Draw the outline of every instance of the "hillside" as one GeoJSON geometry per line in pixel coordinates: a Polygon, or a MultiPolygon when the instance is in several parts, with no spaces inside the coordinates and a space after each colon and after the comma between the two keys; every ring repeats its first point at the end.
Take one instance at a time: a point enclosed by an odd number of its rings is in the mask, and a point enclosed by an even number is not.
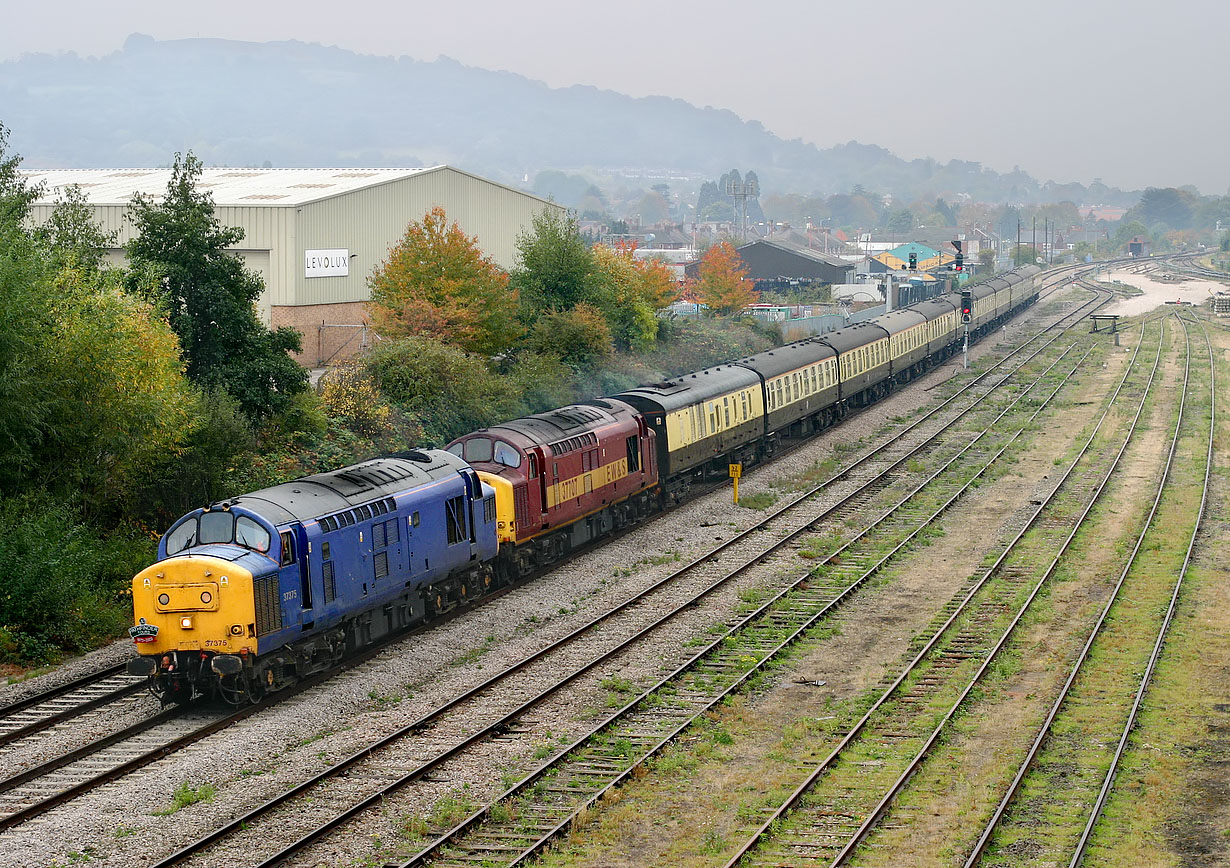
{"type": "Polygon", "coordinates": [[[1041,185],[1023,171],[1002,175],[970,162],[903,161],[882,148],[853,142],[828,149],[782,139],[730,112],[663,97],[635,98],[591,87],[553,88],[516,74],[468,67],[447,58],[426,62],[406,57],[379,57],[303,42],[251,43],[212,39],[161,41],[133,34],[121,50],[97,59],[71,55],[29,55],[0,65],[0,121],[12,130],[12,145],[30,168],[167,165],[173,151],[191,149],[209,165],[338,166],[400,166],[448,163],[515,184],[543,169],[667,168],[715,177],[735,166],[755,168],[766,188],[803,193],[844,192],[855,184],[903,197],[965,193],[987,201],[1083,200],[1087,191],[1079,185],[1041,185]]]}

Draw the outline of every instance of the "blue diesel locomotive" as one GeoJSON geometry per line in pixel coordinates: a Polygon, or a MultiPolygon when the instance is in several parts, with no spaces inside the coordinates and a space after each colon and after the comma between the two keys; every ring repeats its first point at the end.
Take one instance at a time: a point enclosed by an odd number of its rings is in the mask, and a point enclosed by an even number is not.
{"type": "Polygon", "coordinates": [[[137,575],[132,584],[136,624],[129,630],[141,656],[130,662],[129,672],[148,676],[164,700],[185,701],[198,694],[216,694],[236,704],[257,700],[268,691],[323,670],[354,651],[485,591],[492,582],[491,563],[497,550],[495,494],[461,458],[437,449],[374,460],[289,482],[195,510],[177,521],[159,542],[158,561],[137,575]]]}

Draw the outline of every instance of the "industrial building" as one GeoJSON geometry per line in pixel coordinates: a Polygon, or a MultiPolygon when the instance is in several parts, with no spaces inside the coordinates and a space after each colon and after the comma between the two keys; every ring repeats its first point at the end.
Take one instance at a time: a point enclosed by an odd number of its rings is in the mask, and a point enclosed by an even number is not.
{"type": "MultiPolygon", "coordinates": [[[[736,252],[747,270],[747,278],[755,282],[757,289],[780,288],[792,285],[816,283],[846,283],[852,281],[855,270],[854,264],[843,260],[839,256],[785,241],[773,241],[761,239],[738,247],[736,252]]],[[[700,262],[686,265],[686,272],[689,277],[699,276],[700,262]]]]}
{"type": "MultiPolygon", "coordinates": [[[[516,266],[518,236],[531,228],[533,218],[547,209],[565,210],[555,203],[448,166],[411,169],[203,169],[197,188],[211,193],[220,223],[244,229],[244,239],[233,249],[264,281],[266,289],[258,305],[264,322],[274,327],[291,326],[303,333],[303,365],[318,366],[354,354],[370,340],[366,324],[367,279],[404,234],[409,222],[420,220],[436,205],[468,235],[475,236],[481,251],[506,270],[516,266]]],[[[76,184],[94,209],[103,232],[117,232],[118,246],[108,254],[113,261],[123,261],[123,246],[134,233],[128,215],[130,199],[137,193],[158,199],[165,193],[171,169],[32,170],[23,174],[31,185],[41,184],[44,190],[32,209],[35,222],[46,221],[61,190],[76,184]]]]}

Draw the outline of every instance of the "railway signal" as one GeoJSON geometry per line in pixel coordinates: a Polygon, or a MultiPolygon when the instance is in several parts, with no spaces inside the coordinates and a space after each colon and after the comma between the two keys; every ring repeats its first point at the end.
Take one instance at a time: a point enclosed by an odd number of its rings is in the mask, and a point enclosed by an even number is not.
{"type": "Polygon", "coordinates": [[[955,272],[963,272],[964,255],[962,247],[963,241],[959,240],[955,240],[951,242],[956,251],[955,262],[955,272]]]}
{"type": "Polygon", "coordinates": [[[909,270],[913,271],[917,270],[917,252],[910,252],[908,257],[909,263],[909,270]]]}
{"type": "Polygon", "coordinates": [[[972,291],[964,288],[961,292],[961,322],[967,324],[972,321],[972,291]]]}

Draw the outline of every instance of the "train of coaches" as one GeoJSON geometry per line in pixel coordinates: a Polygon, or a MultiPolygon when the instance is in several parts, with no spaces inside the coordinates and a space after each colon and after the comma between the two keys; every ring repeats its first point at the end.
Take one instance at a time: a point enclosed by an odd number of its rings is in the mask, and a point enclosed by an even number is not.
{"type": "Polygon", "coordinates": [[[145,676],[164,701],[182,701],[207,693],[240,705],[332,666],[351,653],[550,564],[575,549],[685,498],[692,483],[726,470],[729,462],[754,463],[772,455],[786,441],[822,430],[959,351],[966,332],[976,339],[1037,299],[1041,271],[1030,266],[971,287],[969,325],[962,323],[962,295],[949,293],[819,336],[679,377],[501,424],[463,436],[443,450],[414,451],[288,482],[195,510],[177,521],[160,540],[157,561],[133,579],[135,657],[128,671],[145,676]]]}

